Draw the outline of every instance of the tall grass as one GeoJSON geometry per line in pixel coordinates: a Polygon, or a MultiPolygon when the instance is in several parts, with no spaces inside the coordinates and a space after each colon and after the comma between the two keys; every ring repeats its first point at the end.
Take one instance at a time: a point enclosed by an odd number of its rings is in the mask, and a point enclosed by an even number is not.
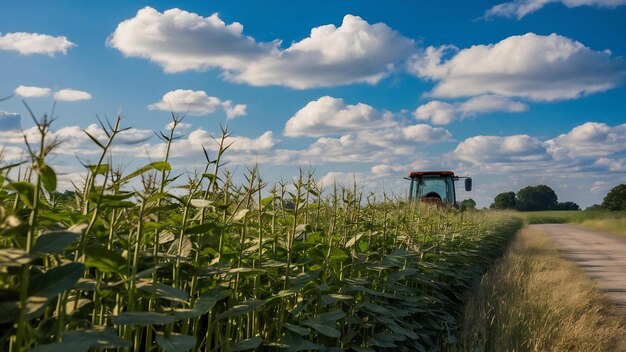
{"type": "Polygon", "coordinates": [[[562,258],[549,238],[530,230],[524,230],[512,245],[508,253],[493,266],[483,278],[480,288],[471,298],[466,308],[459,349],[463,351],[599,351],[624,351],[626,347],[626,338],[624,334],[626,323],[623,318],[623,312],[607,303],[597,287],[572,263],[562,258]]]}
{"type": "Polygon", "coordinates": [[[180,118],[174,115],[171,131],[160,134],[168,150],[163,160],[152,162],[125,175],[114,167],[110,147],[121,130],[120,118],[113,124],[101,123],[109,139],[103,141],[88,135],[101,152],[95,164],[85,166],[85,180],[70,197],[60,197],[56,191],[56,174],[45,158],[57,144],[46,140],[50,119],[36,120],[42,134],[38,150],[32,150],[30,166],[8,165],[0,170],[0,264],[2,349],[46,351],[104,349],[186,351],[238,351],[260,349],[305,350],[326,349],[366,351],[383,350],[418,351],[433,350],[455,340],[461,306],[472,285],[504,249],[522,222],[488,214],[424,207],[387,195],[364,194],[356,184],[346,187],[335,185],[325,188],[314,180],[313,172],[303,170],[290,182],[267,183],[254,166],[246,171],[243,184],[237,184],[223,162],[230,135],[226,127],[215,140],[218,150],[213,155],[205,150],[206,165],[200,171],[180,176],[170,167],[169,153],[180,118]],[[187,177],[186,183],[177,182],[178,177],[187,177]]]}
{"type": "Polygon", "coordinates": [[[568,223],[575,224],[596,230],[608,232],[620,235],[626,235],[626,211],[589,210],[585,211],[544,211],[524,212],[502,211],[498,213],[508,216],[514,216],[519,217],[529,224],[564,223],[568,223]]]}

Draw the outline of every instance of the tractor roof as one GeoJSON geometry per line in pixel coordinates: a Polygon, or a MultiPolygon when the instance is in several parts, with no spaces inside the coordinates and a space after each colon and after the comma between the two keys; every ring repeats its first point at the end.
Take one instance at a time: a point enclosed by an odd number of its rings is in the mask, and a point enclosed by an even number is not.
{"type": "Polygon", "coordinates": [[[431,176],[454,176],[454,172],[450,171],[414,171],[416,172],[411,172],[409,173],[409,177],[414,178],[412,177],[431,176]]]}

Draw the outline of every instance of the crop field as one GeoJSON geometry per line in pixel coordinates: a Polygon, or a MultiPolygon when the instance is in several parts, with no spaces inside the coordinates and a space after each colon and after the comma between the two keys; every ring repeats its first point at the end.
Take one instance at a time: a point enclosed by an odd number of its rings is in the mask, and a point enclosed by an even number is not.
{"type": "MultiPolygon", "coordinates": [[[[104,126],[109,140],[92,139],[101,153],[95,164],[85,166],[85,179],[74,192],[56,193],[57,177],[53,165],[47,165],[46,156],[55,149],[55,140],[46,141],[49,119],[38,120],[41,140],[29,145],[33,159],[22,165],[3,165],[0,182],[0,332],[0,350],[65,351],[109,350],[164,351],[325,350],[392,351],[437,351],[455,343],[463,304],[489,265],[504,251],[523,222],[487,212],[469,212],[414,205],[392,195],[364,193],[358,186],[319,185],[312,172],[302,171],[290,182],[267,183],[253,166],[245,172],[245,181],[238,185],[223,162],[228,149],[228,131],[215,138],[220,149],[213,155],[207,152],[205,169],[189,174],[173,170],[168,156],[125,174],[114,168],[109,146],[122,129],[119,123],[104,126]]],[[[177,121],[175,117],[172,130],[160,135],[171,146],[177,121]]]]}

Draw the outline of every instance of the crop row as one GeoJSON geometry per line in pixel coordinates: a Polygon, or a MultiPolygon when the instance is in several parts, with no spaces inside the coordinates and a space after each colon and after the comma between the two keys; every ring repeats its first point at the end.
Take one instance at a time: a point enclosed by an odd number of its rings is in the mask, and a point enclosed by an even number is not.
{"type": "Polygon", "coordinates": [[[180,119],[174,116],[171,131],[159,134],[169,148],[165,158],[126,174],[114,168],[110,151],[114,139],[122,130],[119,118],[114,125],[102,124],[110,139],[104,141],[90,136],[102,153],[96,163],[86,166],[85,179],[74,191],[56,192],[56,173],[45,161],[57,143],[45,140],[51,123],[47,117],[37,121],[42,136],[37,148],[28,144],[31,155],[30,165],[8,165],[0,168],[0,309],[0,349],[44,351],[106,349],[185,351],[302,350],[395,350],[418,351],[435,350],[453,342],[463,302],[488,265],[504,250],[521,223],[480,213],[420,206],[389,195],[364,194],[357,186],[320,185],[310,172],[301,171],[294,180],[267,185],[255,167],[248,169],[239,185],[223,163],[223,157],[229,146],[229,132],[224,128],[214,156],[207,152],[204,170],[180,176],[172,171],[168,156],[180,119]]]}

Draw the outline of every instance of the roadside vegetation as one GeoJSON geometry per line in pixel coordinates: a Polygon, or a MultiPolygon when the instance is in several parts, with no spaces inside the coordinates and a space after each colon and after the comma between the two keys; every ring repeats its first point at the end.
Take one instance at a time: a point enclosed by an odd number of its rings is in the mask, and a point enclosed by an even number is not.
{"type": "Polygon", "coordinates": [[[566,223],[575,224],[592,229],[626,236],[626,211],[587,210],[583,211],[544,211],[528,212],[500,211],[504,216],[514,216],[522,219],[528,224],[566,223]]]}
{"type": "Polygon", "coordinates": [[[595,204],[582,212],[578,205],[572,202],[558,202],[556,193],[548,186],[542,185],[525,187],[517,192],[504,192],[496,195],[490,208],[508,216],[513,216],[521,218],[528,224],[565,223],[575,224],[596,230],[603,231],[626,236],[626,184],[621,184],[612,188],[604,198],[602,204],[595,204]]]}
{"type": "Polygon", "coordinates": [[[599,351],[626,351],[626,324],[624,312],[606,302],[598,289],[576,265],[562,258],[549,238],[530,230],[523,230],[513,243],[506,255],[496,262],[483,278],[479,289],[471,298],[466,308],[458,350],[463,351],[599,351]]]}
{"type": "Polygon", "coordinates": [[[93,164],[85,165],[85,178],[74,191],[57,193],[57,176],[47,157],[58,144],[46,139],[51,119],[36,120],[41,140],[27,142],[32,159],[24,164],[5,165],[0,168],[0,350],[79,351],[120,348],[139,351],[238,351],[262,349],[288,350],[429,351],[457,341],[460,312],[470,292],[490,264],[504,251],[523,222],[494,214],[423,207],[386,194],[365,194],[355,185],[347,187],[317,184],[312,172],[302,171],[291,181],[268,183],[253,166],[246,171],[243,184],[234,183],[235,176],[224,166],[224,155],[230,146],[227,128],[216,139],[217,153],[205,152],[205,167],[194,173],[179,173],[170,165],[169,152],[181,119],[173,115],[171,130],[158,133],[168,147],[165,157],[125,174],[116,168],[110,146],[123,129],[119,118],[113,124],[101,123],[109,139],[101,140],[88,134],[101,153],[93,164]]]}

